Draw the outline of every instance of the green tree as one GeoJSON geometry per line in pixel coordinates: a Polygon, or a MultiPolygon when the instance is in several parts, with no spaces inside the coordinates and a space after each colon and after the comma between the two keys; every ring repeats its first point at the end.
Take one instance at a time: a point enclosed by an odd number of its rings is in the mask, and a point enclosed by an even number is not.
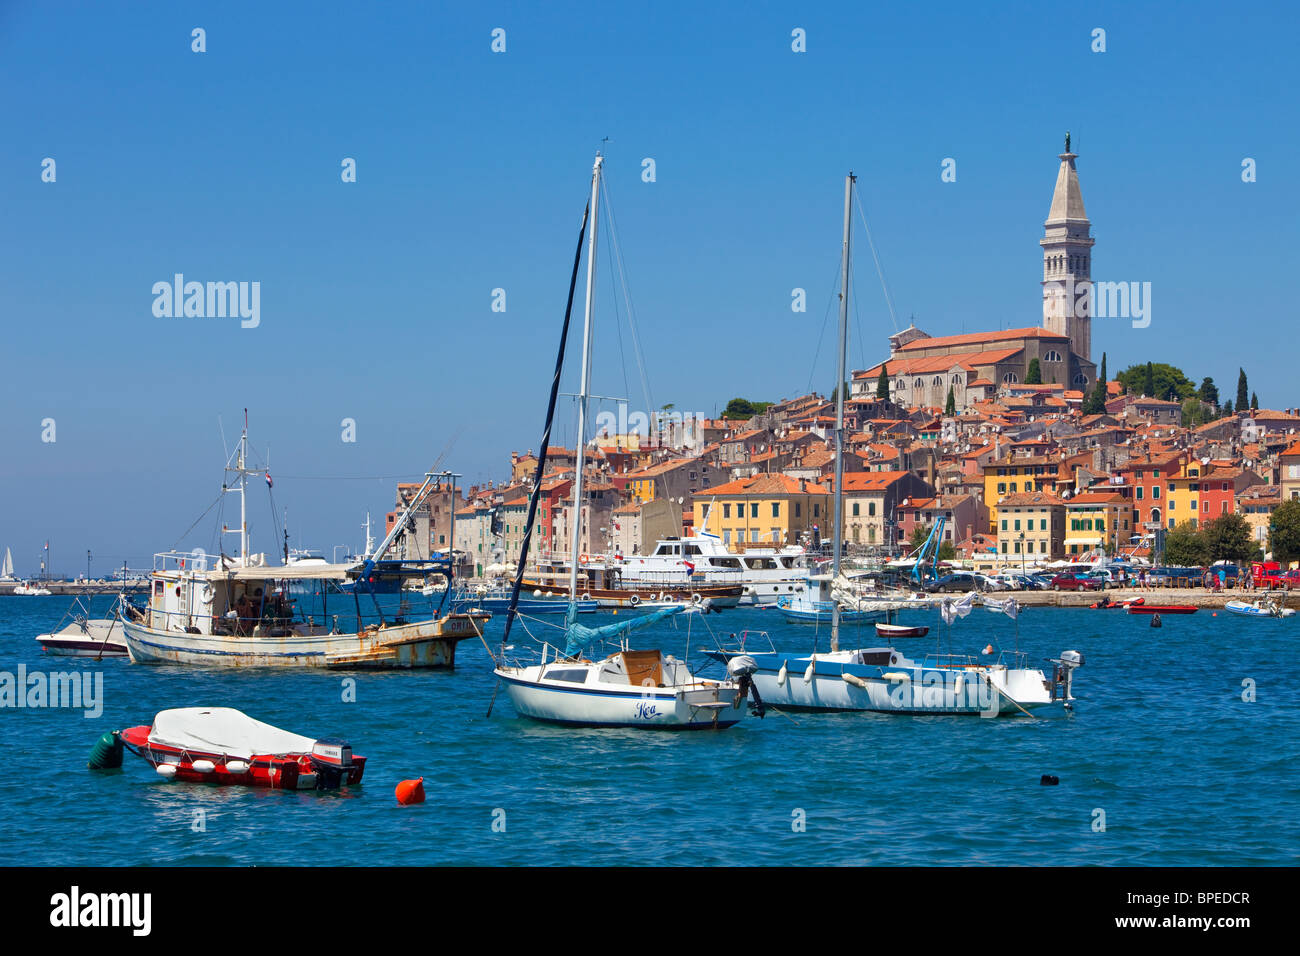
{"type": "Polygon", "coordinates": [[[754,417],[756,413],[753,403],[745,399],[737,397],[729,401],[722,415],[723,419],[748,419],[754,417]]]}
{"type": "Polygon", "coordinates": [[[1228,400],[1224,405],[1222,411],[1222,417],[1230,417],[1235,414],[1232,400],[1228,400]]]}
{"type": "Polygon", "coordinates": [[[947,398],[945,408],[945,415],[952,416],[956,414],[955,397],[953,387],[950,385],[947,395],[947,398]]]}
{"type": "Polygon", "coordinates": [[[940,546],[937,557],[940,562],[956,560],[956,550],[953,544],[948,541],[944,541],[940,546]]]}
{"type": "Polygon", "coordinates": [[[1025,384],[1030,385],[1035,385],[1042,384],[1041,366],[1038,358],[1032,358],[1027,369],[1025,380],[1025,384]]]}
{"type": "Polygon", "coordinates": [[[882,400],[889,400],[889,380],[887,368],[887,363],[882,365],[880,374],[877,381],[876,394],[877,399],[882,400]]]}
{"type": "Polygon", "coordinates": [[[1250,405],[1251,410],[1259,410],[1259,403],[1258,398],[1256,393],[1252,392],[1251,394],[1250,405]]]}
{"type": "Polygon", "coordinates": [[[1219,395],[1218,390],[1211,377],[1205,377],[1198,391],[1198,396],[1201,401],[1213,406],[1218,406],[1219,402],[1219,395]]]}
{"type": "MultiPolygon", "coordinates": [[[[840,386],[838,385],[832,389],[830,400],[833,403],[838,401],[840,386]]],[[[846,403],[851,396],[851,390],[848,382],[843,383],[845,399],[846,403]]]]}
{"type": "Polygon", "coordinates": [[[924,525],[917,523],[914,527],[909,540],[909,547],[914,551],[922,547],[930,533],[930,526],[924,525]]]}
{"type": "Polygon", "coordinates": [[[1300,559],[1300,500],[1292,499],[1283,502],[1275,508],[1270,521],[1269,545],[1273,560],[1285,563],[1300,559]]]}
{"type": "Polygon", "coordinates": [[[1107,362],[1107,356],[1106,352],[1103,352],[1102,360],[1099,375],[1098,381],[1100,384],[1104,384],[1108,381],[1107,362]]]}
{"type": "Polygon", "coordinates": [[[1182,427],[1193,428],[1205,423],[1209,418],[1205,408],[1199,398],[1192,397],[1185,400],[1182,404],[1182,427]]]}
{"type": "Polygon", "coordinates": [[[1209,551],[1204,535],[1189,521],[1185,521],[1167,532],[1165,539],[1165,559],[1168,564],[1176,566],[1199,566],[1208,564],[1209,551]]]}
{"type": "Polygon", "coordinates": [[[1239,409],[1244,409],[1248,407],[1248,393],[1247,376],[1243,369],[1239,367],[1239,377],[1237,385],[1236,407],[1239,409]]]}
{"type": "Polygon", "coordinates": [[[1243,516],[1236,514],[1224,514],[1204,524],[1202,532],[1208,552],[1209,563],[1221,560],[1226,560],[1238,563],[1250,560],[1256,552],[1256,544],[1252,541],[1250,527],[1243,516]]]}
{"type": "Polygon", "coordinates": [[[1179,368],[1163,363],[1148,362],[1144,365],[1133,365],[1116,376],[1128,392],[1141,393],[1148,397],[1181,402],[1197,393],[1197,387],[1179,368]]]}

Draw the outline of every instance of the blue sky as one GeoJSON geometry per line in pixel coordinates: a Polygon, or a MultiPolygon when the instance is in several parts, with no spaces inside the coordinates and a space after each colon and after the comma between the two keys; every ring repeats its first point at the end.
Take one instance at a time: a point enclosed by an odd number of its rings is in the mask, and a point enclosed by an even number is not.
{"type": "MultiPolygon", "coordinates": [[[[734,395],[773,400],[833,386],[831,299],[837,275],[844,173],[853,168],[899,316],[935,334],[1040,324],[1040,239],[1065,131],[1070,129],[1094,237],[1094,278],[1152,282],[1152,326],[1096,320],[1093,358],[1106,350],[1112,372],[1137,361],[1170,361],[1233,396],[1239,364],[1266,406],[1296,405],[1286,333],[1296,309],[1284,296],[1300,190],[1287,165],[1297,146],[1291,62],[1296,13],[1258,4],[1224,13],[1213,4],[968,5],[758,4],[477,4],[0,3],[0,306],[3,310],[0,547],[11,546],[20,572],[31,571],[50,538],[56,571],[77,572],[90,548],[98,572],[172,546],[218,492],[223,458],[219,418],[230,441],[247,406],[297,546],[359,545],[361,520],[391,507],[393,475],[417,476],[438,457],[472,481],[502,478],[510,451],[536,447],[576,231],[595,149],[607,136],[607,177],[654,404],[714,414],[734,395]],[[242,330],[237,319],[155,318],[151,287],[179,272],[196,281],[260,281],[261,326],[242,330]],[[808,312],[790,312],[792,288],[807,288],[808,312]],[[357,183],[340,181],[343,157],[357,160],[357,183]],[[1242,158],[1257,160],[1258,182],[1241,182],[1242,158]],[[941,161],[956,159],[957,182],[940,182],[941,161]],[[807,53],[791,52],[792,29],[806,30],[807,53]],[[192,28],[206,30],[206,53],[191,52],[192,28]],[[506,313],[491,312],[492,289],[506,289],[506,313]],[[655,159],[657,182],[641,182],[642,158],[655,159]],[[506,52],[491,52],[491,30],[506,30],[506,52]],[[357,442],[341,441],[343,418],[356,420],[357,442]],[[41,182],[44,158],[56,160],[57,181],[41,182]],[[1106,52],[1091,52],[1095,27],[1106,29],[1106,52]],[[56,442],[41,442],[45,418],[56,420],[56,442]]],[[[608,258],[602,254],[595,390],[645,407],[626,326],[620,339],[608,258]]],[[[853,367],[880,360],[893,327],[866,244],[857,245],[853,367]]],[[[256,546],[275,549],[264,495],[256,495],[256,546]]],[[[211,520],[181,544],[211,547],[211,520]]]]}

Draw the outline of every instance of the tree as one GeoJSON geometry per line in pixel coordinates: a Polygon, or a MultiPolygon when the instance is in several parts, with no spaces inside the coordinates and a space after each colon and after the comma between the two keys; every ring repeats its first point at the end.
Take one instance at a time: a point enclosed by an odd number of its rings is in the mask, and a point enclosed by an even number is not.
{"type": "Polygon", "coordinates": [[[1140,393],[1152,398],[1181,401],[1196,394],[1198,388],[1179,368],[1163,363],[1148,362],[1144,365],[1134,365],[1119,373],[1116,377],[1128,392],[1140,393]]]}
{"type": "Polygon", "coordinates": [[[1193,428],[1209,420],[1209,416],[1204,405],[1198,397],[1192,397],[1185,400],[1182,404],[1182,427],[1193,428]]]}
{"type": "Polygon", "coordinates": [[[1270,523],[1269,545],[1273,560],[1283,563],[1287,563],[1300,558],[1300,500],[1290,499],[1279,504],[1273,512],[1270,523]]]}
{"type": "Polygon", "coordinates": [[[1256,544],[1252,541],[1250,527],[1243,516],[1236,514],[1223,514],[1205,524],[1202,532],[1208,552],[1209,563],[1224,560],[1240,563],[1250,560],[1256,552],[1256,544]]]}
{"type": "MultiPolygon", "coordinates": [[[[840,386],[838,385],[833,388],[830,399],[831,402],[837,402],[839,395],[840,386]]],[[[851,395],[848,381],[843,383],[845,399],[846,403],[851,395]]]]}
{"type": "Polygon", "coordinates": [[[1208,564],[1209,551],[1204,535],[1189,521],[1185,521],[1167,532],[1165,539],[1165,560],[1170,565],[1186,567],[1202,566],[1208,564]]]}
{"type": "Polygon", "coordinates": [[[1203,380],[1198,393],[1198,397],[1201,401],[1213,406],[1218,406],[1219,402],[1219,395],[1217,387],[1214,383],[1212,378],[1207,376],[1203,380]]]}
{"type": "Polygon", "coordinates": [[[1233,402],[1230,400],[1224,404],[1222,411],[1222,417],[1231,417],[1235,414],[1234,411],[1233,402]]]}
{"type": "Polygon", "coordinates": [[[955,397],[953,387],[950,385],[947,395],[947,398],[945,408],[945,415],[952,416],[956,414],[955,397]]]}
{"type": "Polygon", "coordinates": [[[1239,377],[1237,385],[1236,407],[1239,409],[1245,409],[1248,405],[1248,393],[1247,376],[1243,369],[1239,367],[1239,377]]]}
{"type": "Polygon", "coordinates": [[[1030,385],[1035,385],[1042,384],[1041,366],[1038,358],[1032,358],[1027,369],[1025,380],[1025,384],[1030,385]]]}
{"type": "Polygon", "coordinates": [[[1258,398],[1256,393],[1252,392],[1250,402],[1250,407],[1252,411],[1259,409],[1259,403],[1258,398]]]}
{"type": "Polygon", "coordinates": [[[910,548],[914,551],[919,550],[924,544],[930,533],[931,527],[917,523],[914,527],[909,542],[910,548]]]}
{"type": "Polygon", "coordinates": [[[737,397],[729,401],[722,415],[723,419],[749,419],[758,414],[753,403],[745,399],[737,397]]]}
{"type": "Polygon", "coordinates": [[[880,374],[877,381],[876,394],[877,399],[882,400],[889,400],[889,381],[887,367],[887,363],[882,365],[880,374]]]}
{"type": "Polygon", "coordinates": [[[1100,384],[1104,384],[1108,381],[1107,364],[1107,355],[1104,351],[1103,354],[1098,381],[1100,384]]]}
{"type": "Polygon", "coordinates": [[[956,559],[956,550],[953,544],[948,541],[944,541],[940,546],[937,557],[938,561],[951,561],[956,559]]]}

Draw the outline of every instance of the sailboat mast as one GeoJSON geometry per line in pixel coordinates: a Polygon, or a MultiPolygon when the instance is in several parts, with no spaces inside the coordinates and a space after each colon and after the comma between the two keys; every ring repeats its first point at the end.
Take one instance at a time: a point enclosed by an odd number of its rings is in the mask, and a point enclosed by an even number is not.
{"type": "Polygon", "coordinates": [[[573,485],[573,514],[571,524],[571,561],[569,589],[570,604],[576,600],[581,543],[580,539],[586,420],[589,391],[592,353],[592,328],[594,304],[599,202],[599,188],[603,158],[598,152],[593,167],[590,206],[590,229],[588,243],[585,311],[584,322],[581,377],[578,399],[578,412],[575,479],[573,485]]]}
{"type": "Polygon", "coordinates": [[[241,438],[238,465],[240,477],[241,521],[240,526],[241,556],[246,567],[248,562],[249,548],[246,515],[246,478],[247,410],[245,410],[245,423],[241,438]]]}
{"type": "MultiPolygon", "coordinates": [[[[833,550],[832,590],[840,575],[842,558],[842,525],[844,414],[846,384],[848,309],[852,190],[855,177],[851,172],[846,176],[845,192],[839,327],[839,345],[836,386],[835,465],[835,494],[832,526],[833,550]]],[[[838,600],[833,600],[831,630],[831,651],[839,651],[840,606],[838,600]]]]}

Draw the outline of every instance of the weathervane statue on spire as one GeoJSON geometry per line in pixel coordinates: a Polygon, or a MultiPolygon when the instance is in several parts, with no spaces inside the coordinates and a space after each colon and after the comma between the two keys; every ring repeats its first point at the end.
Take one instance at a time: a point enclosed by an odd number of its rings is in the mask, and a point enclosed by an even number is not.
{"type": "Polygon", "coordinates": [[[1071,138],[1068,130],[1065,135],[1065,151],[1067,154],[1071,152],[1071,138]]]}

